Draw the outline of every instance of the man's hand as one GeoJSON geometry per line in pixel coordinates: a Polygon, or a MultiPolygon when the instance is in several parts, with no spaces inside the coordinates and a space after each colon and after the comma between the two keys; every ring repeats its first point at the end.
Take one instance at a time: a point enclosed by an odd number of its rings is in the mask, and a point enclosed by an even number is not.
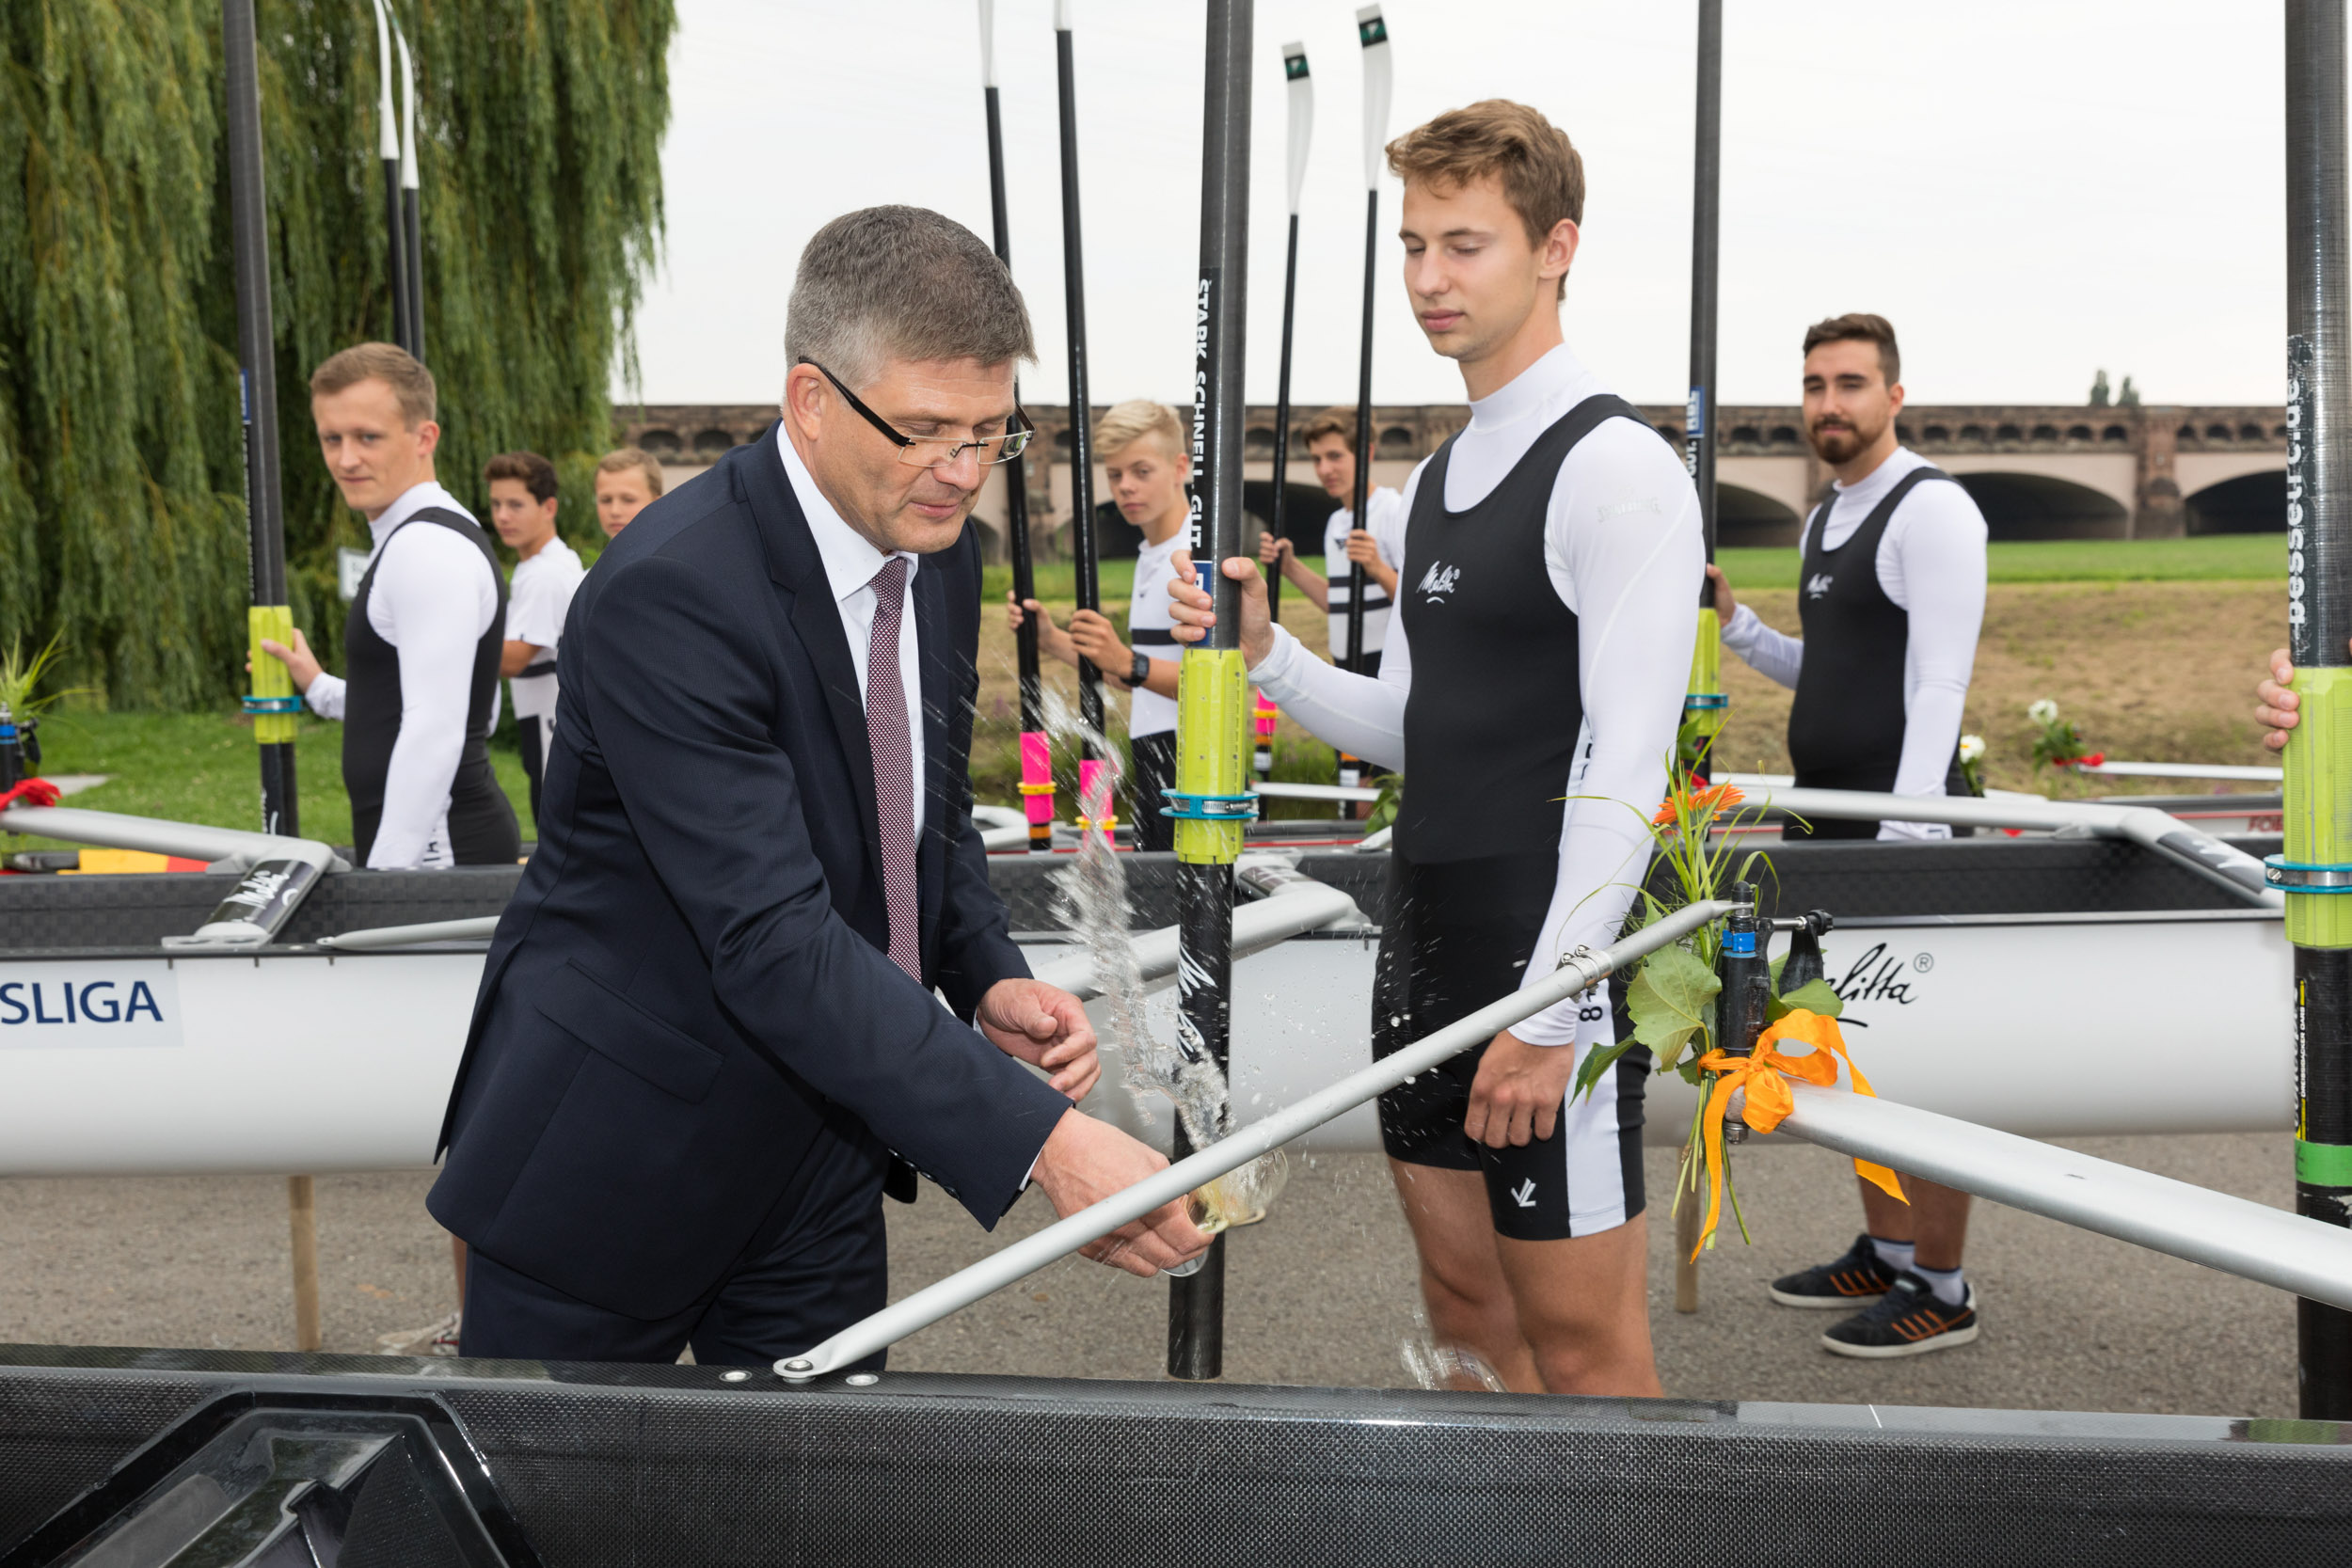
{"type": "Polygon", "coordinates": [[[1026,617],[1035,617],[1041,652],[1064,663],[1074,665],[1077,657],[1070,634],[1056,625],[1036,600],[1030,599],[1024,604],[1015,601],[1013,594],[1009,591],[1007,596],[1009,627],[1017,635],[1026,617]]]}
{"type": "Polygon", "coordinates": [[[1720,567],[1710,562],[1706,567],[1706,574],[1713,592],[1713,605],[1722,626],[1727,627],[1736,614],[1738,607],[1731,586],[1720,567]]]}
{"type": "Polygon", "coordinates": [[[277,658],[287,667],[294,691],[304,693],[322,672],[322,666],[312,654],[301,630],[297,627],[293,634],[293,647],[264,638],[260,644],[263,652],[277,658]]]}
{"type": "Polygon", "coordinates": [[[1112,622],[1096,611],[1078,609],[1073,617],[1068,639],[1079,656],[1090,661],[1124,688],[1127,684],[1126,677],[1132,667],[1132,652],[1120,638],[1112,622]]]}
{"type": "MultiPolygon", "coordinates": [[[[1256,563],[1243,556],[1225,559],[1221,568],[1224,576],[1239,583],[1241,601],[1240,644],[1248,667],[1263,663],[1273,648],[1273,633],[1264,583],[1256,563]]],[[[1173,636],[1182,643],[1199,642],[1216,621],[1210,594],[1195,583],[1196,573],[1187,551],[1178,551],[1173,560],[1174,574],[1169,586],[1172,604],[1173,636]]]]}
{"type": "Polygon", "coordinates": [[[1564,1099],[1573,1075],[1577,1053],[1575,1046],[1541,1047],[1524,1042],[1507,1029],[1498,1034],[1486,1048],[1474,1080],[1464,1128],[1468,1137],[1496,1149],[1550,1136],[1556,1127],[1564,1099]]]}
{"type": "Polygon", "coordinates": [[[1377,542],[1370,532],[1359,528],[1351,531],[1347,537],[1345,555],[1350,562],[1361,565],[1367,574],[1381,589],[1383,593],[1393,596],[1398,574],[1381,559],[1377,542]]]}
{"type": "MultiPolygon", "coordinates": [[[[1165,1168],[1168,1161],[1123,1132],[1073,1108],[1057,1122],[1039,1156],[1032,1178],[1065,1218],[1165,1168]]],[[[1210,1241],[1191,1222],[1182,1201],[1166,1205],[1081,1248],[1082,1255],[1147,1279],[1205,1252],[1210,1241]]]]}
{"type": "Polygon", "coordinates": [[[2255,691],[2260,703],[2254,713],[2258,722],[2268,727],[2262,743],[2273,752],[2281,751],[2287,742],[2288,735],[2299,722],[2299,696],[2290,689],[2295,673],[2287,650],[2276,649],[2269,657],[2269,676],[2259,682],[2255,691]]]}
{"type": "Polygon", "coordinates": [[[1037,979],[1022,977],[1000,980],[984,994],[975,1013],[975,1022],[986,1038],[1008,1054],[1051,1072],[1051,1085],[1075,1101],[1083,1100],[1100,1076],[1096,1036],[1077,997],[1037,979]]]}

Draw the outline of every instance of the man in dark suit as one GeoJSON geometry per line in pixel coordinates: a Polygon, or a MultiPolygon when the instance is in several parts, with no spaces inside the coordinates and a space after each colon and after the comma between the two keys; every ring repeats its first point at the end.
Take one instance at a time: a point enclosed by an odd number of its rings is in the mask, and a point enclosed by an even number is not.
{"type": "MultiPolygon", "coordinates": [[[[900,206],[851,213],[821,229],[803,254],[790,304],[783,420],[647,509],[614,541],[576,595],[563,641],[563,682],[537,849],[494,941],[444,1133],[449,1159],[428,1206],[472,1247],[462,1354],[547,1359],[672,1361],[691,1342],[698,1362],[764,1363],[803,1351],[884,1304],[886,1255],[880,1202],[896,1155],[992,1226],[1033,1179],[1065,1215],[1136,1181],[1166,1162],[1073,1106],[1098,1076],[1094,1037],[1076,998],[1031,978],[987,879],[967,784],[981,568],[969,512],[988,467],[1019,443],[1012,375],[1033,348],[1022,298],[986,245],[938,214],[900,206]]],[[[1095,1243],[1089,1254],[1145,1276],[1206,1248],[1178,1204],[1095,1243]]]]}

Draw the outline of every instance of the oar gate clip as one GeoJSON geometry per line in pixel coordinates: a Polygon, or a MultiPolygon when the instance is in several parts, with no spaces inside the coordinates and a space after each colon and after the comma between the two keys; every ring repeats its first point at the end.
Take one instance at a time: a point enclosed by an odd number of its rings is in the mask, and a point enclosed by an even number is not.
{"type": "Polygon", "coordinates": [[[1221,822],[1253,820],[1259,816],[1260,797],[1254,794],[1223,795],[1181,793],[1164,790],[1162,815],[1174,819],[1221,822]]]}
{"type": "Polygon", "coordinates": [[[1686,711],[1706,711],[1727,709],[1729,700],[1728,693],[1718,692],[1693,692],[1686,694],[1684,705],[1686,711]]]}
{"type": "Polygon", "coordinates": [[[242,698],[244,711],[249,714],[297,714],[304,710],[306,700],[302,695],[256,696],[247,694],[242,698]]]}
{"type": "Polygon", "coordinates": [[[2352,864],[2291,861],[2279,854],[2264,858],[2265,885],[2289,893],[2306,895],[2332,895],[2352,894],[2352,864]]]}

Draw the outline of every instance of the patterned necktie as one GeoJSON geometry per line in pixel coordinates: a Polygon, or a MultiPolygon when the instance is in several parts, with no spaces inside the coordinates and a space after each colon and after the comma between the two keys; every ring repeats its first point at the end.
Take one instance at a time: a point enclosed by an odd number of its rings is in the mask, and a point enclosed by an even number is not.
{"type": "Polygon", "coordinates": [[[916,834],[910,722],[900,668],[900,629],[910,562],[894,554],[871,580],[876,601],[869,635],[865,709],[873,774],[888,921],[888,957],[907,974],[920,981],[916,834]]]}

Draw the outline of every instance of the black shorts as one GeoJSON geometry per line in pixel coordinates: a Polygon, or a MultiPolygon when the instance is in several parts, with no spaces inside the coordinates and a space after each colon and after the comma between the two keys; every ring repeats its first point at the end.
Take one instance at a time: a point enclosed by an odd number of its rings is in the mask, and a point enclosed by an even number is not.
{"type": "MultiPolygon", "coordinates": [[[[1470,1140],[1463,1131],[1471,1087],[1486,1048],[1481,1043],[1380,1098],[1383,1148],[1398,1163],[1483,1172],[1496,1231],[1518,1240],[1558,1240],[1613,1229],[1643,1212],[1645,1201],[1641,1150],[1645,1084],[1652,1060],[1644,1047],[1627,1052],[1584,1100],[1570,1097],[1550,1137],[1497,1149],[1470,1140]]],[[[1373,1053],[1382,1058],[1518,990],[1552,896],[1557,863],[1552,855],[1496,858],[1417,867],[1393,855],[1374,990],[1373,1053]]],[[[1609,1018],[1594,1040],[1601,1044],[1630,1032],[1618,976],[1608,982],[1609,1018]]]]}
{"type": "Polygon", "coordinates": [[[1177,732],[1170,730],[1131,737],[1131,766],[1125,791],[1133,832],[1134,847],[1140,851],[1171,851],[1174,847],[1175,822],[1163,813],[1165,792],[1174,787],[1177,753],[1177,732]]]}

